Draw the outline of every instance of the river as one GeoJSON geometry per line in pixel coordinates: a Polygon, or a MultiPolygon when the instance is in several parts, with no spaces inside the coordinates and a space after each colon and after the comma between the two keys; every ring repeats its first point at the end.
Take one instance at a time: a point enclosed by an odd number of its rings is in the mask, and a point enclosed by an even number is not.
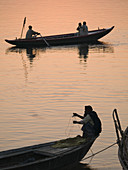
{"type": "MultiPolygon", "coordinates": [[[[34,1],[26,0],[1,0],[0,3],[0,45],[0,98],[0,151],[4,150],[47,142],[74,136],[81,134],[80,126],[72,124],[72,112],[83,113],[85,105],[91,105],[98,114],[102,122],[102,132],[93,145],[91,150],[95,153],[103,149],[112,144],[116,141],[116,137],[112,115],[113,109],[117,108],[121,122],[122,128],[125,129],[128,124],[128,35],[127,31],[128,25],[128,0],[110,0],[106,1],[98,0],[61,0],[48,1],[40,0],[34,1]],[[23,35],[24,37],[29,25],[32,25],[34,30],[39,32],[44,36],[65,33],[75,32],[79,22],[86,21],[88,26],[89,30],[100,28],[108,28],[114,25],[116,27],[108,35],[101,39],[99,44],[87,45],[76,45],[28,49],[11,48],[12,46],[6,43],[3,39],[12,39],[20,36],[24,18],[27,18],[23,35]]],[[[116,145],[111,148],[93,157],[93,159],[82,161],[82,164],[89,164],[90,169],[104,170],[113,169],[120,170],[121,168],[118,158],[118,147],[116,145]]],[[[87,156],[93,154],[90,150],[87,156]]]]}

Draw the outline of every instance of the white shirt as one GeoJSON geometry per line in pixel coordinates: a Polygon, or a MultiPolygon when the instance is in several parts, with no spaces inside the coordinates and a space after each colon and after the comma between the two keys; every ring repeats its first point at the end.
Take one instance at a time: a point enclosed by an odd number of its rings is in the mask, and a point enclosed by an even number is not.
{"type": "Polygon", "coordinates": [[[83,30],[82,34],[84,35],[88,34],[88,29],[87,25],[83,25],[83,30]]]}
{"type": "Polygon", "coordinates": [[[85,123],[90,122],[93,126],[94,124],[94,123],[90,115],[88,113],[87,116],[83,117],[85,118],[81,120],[80,123],[83,124],[87,124],[85,123]]]}

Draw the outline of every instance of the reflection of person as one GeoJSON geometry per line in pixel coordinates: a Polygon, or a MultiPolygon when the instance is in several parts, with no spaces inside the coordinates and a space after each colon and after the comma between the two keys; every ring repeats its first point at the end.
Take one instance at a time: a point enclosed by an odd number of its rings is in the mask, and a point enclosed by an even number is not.
{"type": "Polygon", "coordinates": [[[33,58],[37,55],[35,54],[33,54],[33,49],[31,48],[27,48],[26,51],[28,57],[33,58]]]}
{"type": "Polygon", "coordinates": [[[30,61],[30,64],[32,64],[33,60],[36,56],[36,52],[34,55],[33,53],[33,49],[31,48],[27,48],[26,51],[26,53],[30,61]]]}
{"type": "Polygon", "coordinates": [[[83,44],[85,45],[80,45],[78,46],[79,54],[79,58],[84,58],[85,63],[87,58],[88,58],[88,54],[89,48],[87,44],[83,44]]]}
{"type": "Polygon", "coordinates": [[[85,106],[85,111],[84,116],[82,116],[76,113],[73,113],[73,117],[76,116],[82,119],[81,121],[73,121],[74,124],[83,124],[82,128],[81,130],[83,131],[83,135],[84,139],[86,137],[94,137],[100,134],[98,133],[101,133],[101,122],[97,115],[98,114],[94,111],[93,110],[91,106],[85,106]]]}
{"type": "Polygon", "coordinates": [[[37,35],[41,34],[32,30],[32,26],[30,24],[29,29],[26,34],[26,35],[27,40],[28,38],[32,38],[33,35],[37,35]]]}

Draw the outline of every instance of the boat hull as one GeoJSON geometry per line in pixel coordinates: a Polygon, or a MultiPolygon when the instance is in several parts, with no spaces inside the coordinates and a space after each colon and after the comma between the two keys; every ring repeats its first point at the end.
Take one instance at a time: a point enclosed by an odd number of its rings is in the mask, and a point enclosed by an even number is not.
{"type": "Polygon", "coordinates": [[[127,127],[124,133],[124,135],[122,139],[121,137],[120,145],[118,151],[118,155],[120,163],[123,169],[124,170],[128,170],[128,127],[127,127]]]}
{"type": "Polygon", "coordinates": [[[124,170],[128,170],[128,126],[125,130],[125,131],[122,130],[121,125],[118,114],[116,109],[114,109],[113,114],[113,118],[115,126],[116,133],[117,137],[118,151],[118,155],[120,163],[123,169],[124,170]]]}
{"type": "Polygon", "coordinates": [[[110,32],[111,32],[114,27],[113,25],[113,27],[106,29],[102,29],[91,31],[89,31],[87,35],[78,36],[77,33],[64,34],[58,35],[48,36],[44,37],[40,37],[28,39],[22,39],[8,40],[6,39],[5,41],[10,44],[14,45],[18,47],[31,47],[35,46],[40,47],[49,46],[53,46],[68,45],[75,44],[90,43],[98,41],[98,40],[106,35],[110,32]]]}
{"type": "Polygon", "coordinates": [[[79,163],[82,159],[87,153],[94,142],[96,138],[92,138],[94,139],[89,140],[85,143],[77,146],[68,147],[60,148],[55,148],[51,147],[55,144],[55,142],[51,142],[49,143],[31,146],[7,151],[0,152],[0,169],[3,170],[42,170],[40,169],[47,170],[59,170],[63,168],[63,167],[67,167],[71,165],[71,164],[75,164],[79,163]]]}

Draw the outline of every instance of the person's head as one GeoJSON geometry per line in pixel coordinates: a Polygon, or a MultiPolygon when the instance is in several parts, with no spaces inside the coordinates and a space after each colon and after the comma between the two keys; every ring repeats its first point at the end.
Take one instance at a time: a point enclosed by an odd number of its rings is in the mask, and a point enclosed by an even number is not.
{"type": "Polygon", "coordinates": [[[32,27],[33,26],[29,25],[29,29],[32,29],[32,27]]]}
{"type": "Polygon", "coordinates": [[[86,114],[88,114],[92,112],[93,110],[91,106],[89,105],[87,106],[85,106],[85,110],[86,114]]]}
{"type": "Polygon", "coordinates": [[[81,23],[77,24],[80,26],[81,26],[81,23]]]}
{"type": "Polygon", "coordinates": [[[86,25],[86,22],[84,20],[83,25],[86,25]]]}

